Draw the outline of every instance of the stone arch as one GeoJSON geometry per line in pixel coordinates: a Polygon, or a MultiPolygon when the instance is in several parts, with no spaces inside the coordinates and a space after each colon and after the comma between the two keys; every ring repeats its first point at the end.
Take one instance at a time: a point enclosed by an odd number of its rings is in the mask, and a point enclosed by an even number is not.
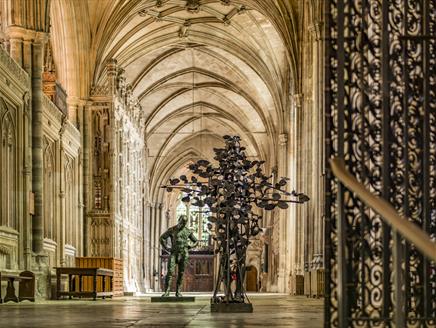
{"type": "Polygon", "coordinates": [[[43,166],[44,168],[43,179],[44,201],[44,215],[43,219],[44,223],[44,238],[49,239],[53,241],[57,241],[57,233],[56,210],[57,197],[56,192],[56,180],[55,173],[56,169],[55,144],[46,138],[44,138],[43,166]]]}
{"type": "Polygon", "coordinates": [[[74,209],[77,205],[76,183],[77,183],[75,175],[75,159],[67,155],[64,155],[65,159],[64,169],[65,201],[65,232],[66,244],[70,245],[77,248],[78,232],[78,224],[77,222],[78,218],[74,216],[75,211],[74,209]]]}
{"type": "Polygon", "coordinates": [[[19,226],[16,210],[16,195],[15,191],[17,186],[17,155],[16,134],[17,134],[14,117],[11,111],[2,97],[0,100],[0,105],[1,109],[0,114],[3,112],[0,123],[1,145],[1,160],[0,164],[1,176],[0,180],[1,186],[1,220],[0,225],[6,226],[18,230],[19,226]]]}

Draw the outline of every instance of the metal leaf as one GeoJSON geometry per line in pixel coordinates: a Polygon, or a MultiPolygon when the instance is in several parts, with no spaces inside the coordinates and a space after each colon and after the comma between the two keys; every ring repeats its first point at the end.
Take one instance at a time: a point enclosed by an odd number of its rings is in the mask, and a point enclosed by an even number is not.
{"type": "Polygon", "coordinates": [[[275,206],[277,205],[270,203],[267,205],[266,205],[265,209],[268,210],[273,210],[277,207],[275,206]]]}
{"type": "Polygon", "coordinates": [[[272,196],[273,199],[276,200],[280,200],[281,199],[281,195],[278,193],[274,193],[272,196]]]}
{"type": "Polygon", "coordinates": [[[284,209],[288,209],[289,207],[288,203],[284,201],[279,201],[277,205],[278,205],[279,208],[284,209]]]}
{"type": "Polygon", "coordinates": [[[180,180],[176,178],[175,179],[171,179],[170,182],[171,186],[172,184],[173,186],[178,184],[179,182],[180,184],[180,180]]]}

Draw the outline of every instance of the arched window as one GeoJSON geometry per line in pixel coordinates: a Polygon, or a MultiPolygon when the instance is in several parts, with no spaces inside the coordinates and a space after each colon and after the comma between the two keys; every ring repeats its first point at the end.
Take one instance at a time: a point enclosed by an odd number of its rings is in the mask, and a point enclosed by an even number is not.
{"type": "Polygon", "coordinates": [[[1,159],[0,163],[1,175],[1,220],[0,225],[11,227],[17,230],[18,228],[18,224],[16,214],[16,203],[15,199],[17,190],[16,185],[17,174],[16,173],[16,143],[14,122],[10,111],[7,109],[5,104],[3,102],[2,106],[6,111],[1,120],[1,159]]]}

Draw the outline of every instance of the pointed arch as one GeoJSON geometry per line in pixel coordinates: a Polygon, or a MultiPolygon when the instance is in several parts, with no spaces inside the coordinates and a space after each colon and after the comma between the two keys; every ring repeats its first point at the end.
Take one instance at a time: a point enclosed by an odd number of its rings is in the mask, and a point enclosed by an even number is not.
{"type": "Polygon", "coordinates": [[[55,212],[56,208],[56,190],[55,167],[55,144],[46,138],[44,138],[43,155],[43,180],[44,202],[44,220],[43,228],[44,238],[56,241],[57,237],[55,212]]]}
{"type": "Polygon", "coordinates": [[[16,133],[17,133],[14,118],[12,112],[9,108],[4,99],[0,97],[0,112],[1,116],[0,129],[1,138],[0,167],[1,176],[0,180],[1,188],[1,220],[0,225],[9,227],[18,230],[19,228],[16,205],[17,173],[17,156],[16,133]]]}

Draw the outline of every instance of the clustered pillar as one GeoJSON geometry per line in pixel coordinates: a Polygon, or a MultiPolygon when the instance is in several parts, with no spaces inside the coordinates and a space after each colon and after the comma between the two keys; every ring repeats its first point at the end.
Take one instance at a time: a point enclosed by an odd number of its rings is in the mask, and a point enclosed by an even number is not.
{"type": "Polygon", "coordinates": [[[32,189],[34,196],[34,213],[32,221],[32,231],[33,251],[37,254],[41,254],[43,250],[43,132],[42,117],[43,113],[42,100],[42,86],[43,54],[44,46],[47,40],[47,34],[42,32],[38,32],[15,26],[9,26],[6,30],[6,34],[9,38],[10,52],[11,57],[21,66],[24,68],[31,78],[31,89],[32,109],[31,113],[32,157],[32,189]]]}

